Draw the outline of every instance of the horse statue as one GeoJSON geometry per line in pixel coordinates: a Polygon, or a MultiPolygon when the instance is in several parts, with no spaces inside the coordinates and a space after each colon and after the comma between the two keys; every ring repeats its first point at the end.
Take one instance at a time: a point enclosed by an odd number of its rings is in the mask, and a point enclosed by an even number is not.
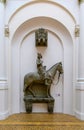
{"type": "Polygon", "coordinates": [[[50,68],[50,69],[46,71],[46,76],[43,78],[41,77],[39,73],[35,72],[37,73],[33,72],[29,73],[25,75],[24,80],[24,86],[23,90],[25,94],[27,90],[31,92],[30,93],[34,96],[32,97],[35,97],[35,95],[31,88],[35,83],[39,85],[41,85],[48,86],[47,93],[48,96],[52,96],[50,94],[50,87],[56,74],[58,73],[58,80],[59,82],[60,75],[63,74],[63,70],[62,63],[60,62],[58,63],[57,63],[50,68]]]}

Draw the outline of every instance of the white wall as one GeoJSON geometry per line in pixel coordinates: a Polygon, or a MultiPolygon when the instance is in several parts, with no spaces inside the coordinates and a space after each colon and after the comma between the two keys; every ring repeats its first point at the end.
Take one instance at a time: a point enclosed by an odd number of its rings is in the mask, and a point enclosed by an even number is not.
{"type": "MultiPolygon", "coordinates": [[[[21,52],[20,50],[21,56],[20,55],[21,59],[21,63],[20,61],[21,67],[20,65],[21,71],[20,69],[21,73],[21,80],[20,78],[21,86],[21,107],[22,111],[26,111],[25,110],[23,99],[23,89],[24,85],[23,80],[24,82],[24,77],[27,73],[31,72],[35,72],[37,71],[36,66],[37,51],[41,53],[43,57],[44,65],[48,66],[47,67],[47,70],[52,66],[58,62],[63,61],[63,50],[62,45],[59,40],[57,36],[52,34],[52,33],[48,31],[48,46],[46,47],[36,47],[35,44],[35,32],[32,32],[32,34],[28,35],[29,36],[25,38],[21,45],[21,52]]],[[[63,96],[62,93],[63,86],[62,85],[58,87],[58,86],[53,85],[55,86],[52,86],[51,88],[51,92],[53,96],[54,96],[56,100],[55,106],[54,108],[54,112],[58,111],[61,112],[62,112],[62,102],[61,104],[63,96]],[[59,100],[57,103],[58,98],[57,100],[56,97],[58,93],[59,93],[61,97],[57,97],[60,99],[59,100]],[[58,106],[58,105],[59,104],[60,106],[60,110],[58,106]],[[55,88],[57,87],[57,89],[55,88]],[[61,102],[60,100],[61,98],[61,102]]],[[[40,105],[39,104],[36,110],[33,109],[33,111],[42,112],[40,105]],[[39,110],[37,109],[40,108],[39,110]]],[[[44,109],[44,111],[47,111],[47,109],[44,109]]],[[[56,84],[55,80],[54,83],[55,84],[56,84]]]]}
{"type": "Polygon", "coordinates": [[[6,59],[5,54],[5,46],[4,31],[4,21],[5,17],[4,4],[0,2],[0,18],[1,16],[0,21],[0,119],[4,119],[8,114],[8,87],[6,73],[6,67],[5,69],[6,64],[5,57],[6,59]]]}
{"type": "MultiPolygon", "coordinates": [[[[34,18],[26,22],[22,25],[20,27],[15,34],[11,45],[12,50],[10,50],[11,52],[11,57],[10,61],[11,67],[11,74],[10,72],[12,91],[12,98],[11,102],[12,104],[11,109],[13,113],[23,111],[25,111],[23,100],[23,83],[24,75],[29,72],[32,71],[36,71],[36,65],[35,67],[36,59],[36,55],[38,51],[42,53],[43,55],[44,60],[44,64],[47,65],[48,68],[54,64],[60,61],[62,61],[64,69],[64,80],[63,78],[64,83],[62,85],[62,80],[59,84],[59,88],[57,85],[57,89],[53,84],[52,87],[51,92],[55,98],[57,102],[55,105],[54,112],[62,112],[72,114],[73,112],[73,101],[71,97],[73,97],[72,71],[73,65],[73,47],[72,40],[70,36],[68,31],[58,22],[57,21],[47,17],[48,18],[42,17],[37,17],[39,18],[34,18]],[[35,38],[34,34],[36,29],[42,27],[43,27],[47,29],[48,31],[48,47],[46,48],[38,48],[38,50],[35,46],[35,38]],[[25,60],[26,58],[30,59],[30,55],[31,57],[31,61],[25,60]],[[52,57],[52,59],[50,62],[50,58],[48,57],[52,57]],[[66,96],[68,96],[68,100],[67,101],[66,96]],[[20,97],[22,102],[19,101],[20,97]],[[16,103],[16,99],[17,101],[17,105],[15,105],[16,103]],[[19,107],[21,102],[21,106],[23,107],[19,107]],[[24,27],[24,31],[22,30],[24,27]],[[60,94],[60,96],[57,95],[60,94]],[[14,87],[17,86],[16,88],[14,87]],[[18,93],[18,98],[17,96],[18,93]],[[60,110],[59,108],[60,105],[60,110]],[[68,74],[67,72],[68,70],[68,74]],[[17,75],[16,73],[17,71],[17,75]],[[16,93],[16,97],[15,95],[16,93]]],[[[39,104],[40,109],[33,109],[33,111],[40,110],[41,110],[42,106],[41,108],[39,104]]],[[[46,112],[46,108],[41,111],[46,112]]]]}
{"type": "MultiPolygon", "coordinates": [[[[3,111],[3,113],[1,109],[1,114],[7,112],[5,111],[9,111],[10,114],[14,113],[18,113],[22,111],[25,111],[23,100],[23,79],[26,72],[32,71],[36,71],[35,63],[36,55],[38,51],[42,53],[44,62],[48,69],[50,67],[57,62],[62,61],[64,70],[63,84],[62,81],[62,77],[61,79],[58,85],[59,86],[52,85],[51,90],[51,92],[55,99],[56,103],[55,102],[54,112],[61,112],[69,114],[74,114],[74,98],[75,98],[73,94],[75,90],[76,70],[75,65],[76,67],[76,55],[75,48],[76,50],[75,41],[75,34],[74,36],[75,25],[79,23],[78,12],[79,11],[78,4],[77,0],[71,1],[72,0],[67,1],[67,0],[62,1],[62,0],[45,1],[41,1],[21,0],[19,3],[19,0],[8,0],[5,9],[5,24],[9,26],[9,28],[10,34],[8,40],[6,37],[5,41],[6,45],[6,50],[3,48],[6,54],[5,60],[6,62],[6,69],[7,73],[5,74],[7,79],[8,85],[8,90],[5,90],[4,93],[8,94],[8,101],[5,95],[5,101],[1,102],[2,106],[3,102],[7,102],[8,106],[3,105],[5,109],[1,108],[3,111]],[[49,34],[48,39],[48,47],[44,49],[42,48],[36,48],[34,44],[35,44],[34,31],[39,28],[41,27],[45,28],[47,29],[49,34]],[[25,60],[26,56],[29,59],[31,55],[31,62],[28,61],[30,60],[25,60]],[[51,62],[49,57],[53,57],[52,58],[51,62]]],[[[42,104],[40,105],[35,104],[33,107],[33,112],[41,111],[42,112],[46,112],[46,105],[44,108],[42,104]]],[[[0,91],[3,98],[4,99],[3,93],[4,92],[0,91]]],[[[3,114],[5,118],[8,115],[4,114],[3,114]]],[[[2,70],[6,70],[3,67],[2,70]]]]}

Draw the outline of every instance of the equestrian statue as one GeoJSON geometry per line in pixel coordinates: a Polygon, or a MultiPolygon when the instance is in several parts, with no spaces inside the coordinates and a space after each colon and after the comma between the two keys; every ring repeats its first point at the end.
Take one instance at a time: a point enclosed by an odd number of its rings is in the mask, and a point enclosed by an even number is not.
{"type": "MultiPolygon", "coordinates": [[[[36,65],[37,67],[37,72],[31,72],[25,75],[24,80],[24,87],[23,89],[25,98],[24,96],[24,100],[30,99],[36,102],[37,101],[37,102],[41,102],[41,98],[45,103],[45,100],[52,98],[51,94],[50,93],[50,89],[51,85],[53,82],[55,75],[58,74],[58,79],[57,83],[58,81],[59,83],[60,75],[63,74],[63,70],[62,63],[60,62],[57,63],[50,68],[51,69],[46,70],[46,66],[43,66],[42,56],[41,53],[37,53],[36,65]],[[36,101],[35,100],[36,98],[36,101]]],[[[51,107],[50,105],[49,112],[52,112],[53,110],[52,111],[51,107]]],[[[26,109],[27,113],[28,111],[32,111],[29,109],[30,110],[26,109]]],[[[26,107],[27,109],[27,104],[26,107]]],[[[28,102],[27,103],[28,105],[28,102]]]]}

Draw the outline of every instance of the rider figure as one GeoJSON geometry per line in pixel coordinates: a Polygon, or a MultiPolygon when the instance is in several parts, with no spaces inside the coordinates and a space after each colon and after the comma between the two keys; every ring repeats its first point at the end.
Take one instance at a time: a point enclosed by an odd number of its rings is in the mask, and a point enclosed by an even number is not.
{"type": "Polygon", "coordinates": [[[47,66],[43,66],[43,61],[41,60],[42,58],[42,56],[39,52],[37,55],[37,62],[36,60],[38,72],[42,79],[45,77],[46,67],[47,66]]]}
{"type": "Polygon", "coordinates": [[[52,77],[51,74],[47,73],[46,70],[46,66],[43,66],[42,56],[41,53],[38,53],[37,56],[37,62],[36,60],[37,65],[37,69],[40,76],[44,81],[45,79],[45,85],[51,85],[52,81],[52,77]]]}
{"type": "Polygon", "coordinates": [[[52,77],[50,73],[46,73],[45,78],[45,85],[50,86],[52,83],[52,77]]]}

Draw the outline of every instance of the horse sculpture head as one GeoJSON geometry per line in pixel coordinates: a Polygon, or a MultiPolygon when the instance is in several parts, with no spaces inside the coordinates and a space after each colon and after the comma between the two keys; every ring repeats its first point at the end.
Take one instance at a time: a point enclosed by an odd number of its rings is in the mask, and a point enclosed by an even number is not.
{"type": "Polygon", "coordinates": [[[48,73],[50,73],[52,77],[53,80],[55,76],[57,73],[58,75],[58,82],[57,82],[58,84],[61,74],[63,74],[63,69],[62,62],[59,62],[57,63],[50,68],[47,72],[48,73]]]}
{"type": "Polygon", "coordinates": [[[63,70],[62,63],[60,61],[57,66],[58,75],[58,79],[57,84],[58,84],[61,74],[63,74],[63,70]]]}
{"type": "Polygon", "coordinates": [[[57,63],[50,68],[47,72],[48,74],[48,72],[51,73],[51,74],[54,79],[55,74],[58,72],[60,73],[58,74],[63,74],[63,71],[62,62],[59,62],[57,63]]]}
{"type": "Polygon", "coordinates": [[[63,74],[63,71],[62,62],[59,62],[57,66],[57,71],[61,74],[63,74]]]}

